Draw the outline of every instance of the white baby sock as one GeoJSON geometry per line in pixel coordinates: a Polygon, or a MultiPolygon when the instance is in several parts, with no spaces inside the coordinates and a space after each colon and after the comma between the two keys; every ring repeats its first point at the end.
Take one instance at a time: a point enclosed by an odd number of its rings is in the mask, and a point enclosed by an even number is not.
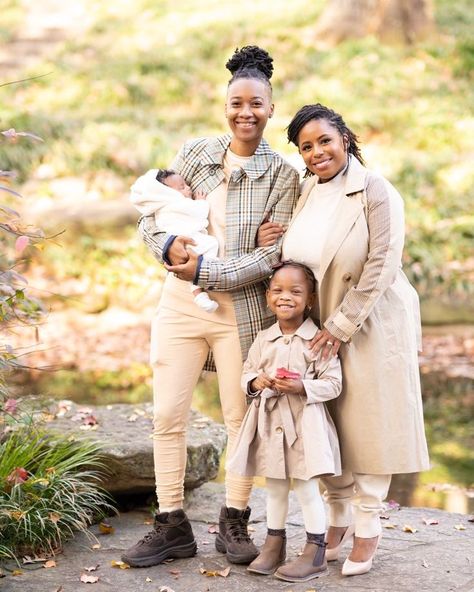
{"type": "Polygon", "coordinates": [[[194,302],[201,308],[206,311],[210,313],[216,311],[218,307],[218,303],[210,298],[206,292],[202,292],[194,297],[194,302]]]}

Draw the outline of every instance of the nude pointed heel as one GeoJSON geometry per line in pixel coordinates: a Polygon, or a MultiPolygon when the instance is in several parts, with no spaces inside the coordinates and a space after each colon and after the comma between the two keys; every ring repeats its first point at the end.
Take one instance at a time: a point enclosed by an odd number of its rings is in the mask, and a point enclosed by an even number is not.
{"type": "Polygon", "coordinates": [[[349,525],[346,530],[342,538],[337,546],[332,548],[326,548],[326,560],[329,562],[338,560],[341,549],[345,542],[354,536],[355,529],[354,525],[349,525]]]}
{"type": "Polygon", "coordinates": [[[342,567],[341,574],[344,576],[349,576],[360,575],[368,572],[372,569],[373,560],[375,556],[380,542],[382,537],[381,533],[378,538],[376,546],[372,556],[367,561],[363,562],[353,562],[347,558],[344,563],[342,567]]]}

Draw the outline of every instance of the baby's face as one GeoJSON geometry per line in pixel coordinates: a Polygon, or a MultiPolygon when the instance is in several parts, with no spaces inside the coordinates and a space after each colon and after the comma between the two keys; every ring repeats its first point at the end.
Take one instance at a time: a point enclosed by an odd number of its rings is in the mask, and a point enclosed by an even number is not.
{"type": "Polygon", "coordinates": [[[190,186],[186,184],[185,180],[182,176],[177,174],[174,174],[169,176],[164,180],[164,184],[180,192],[184,196],[188,198],[192,198],[192,191],[190,186]]]}

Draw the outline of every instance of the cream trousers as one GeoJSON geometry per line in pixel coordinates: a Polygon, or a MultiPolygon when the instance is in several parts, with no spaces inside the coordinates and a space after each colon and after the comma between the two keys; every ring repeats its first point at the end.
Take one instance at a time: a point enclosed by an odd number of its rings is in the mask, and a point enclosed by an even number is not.
{"type": "Polygon", "coordinates": [[[343,470],[341,476],[321,478],[321,482],[326,490],[324,494],[324,499],[329,506],[329,525],[340,527],[355,523],[355,536],[363,538],[371,538],[377,536],[381,533],[380,515],[383,509],[383,501],[387,496],[391,479],[391,475],[358,474],[343,470]]]}
{"type": "MultiPolygon", "coordinates": [[[[242,369],[241,351],[237,326],[220,320],[227,321],[231,315],[224,300],[217,313],[197,312],[197,317],[164,306],[160,307],[152,323],[150,359],[153,371],[154,417],[153,441],[156,488],[160,511],[169,511],[183,507],[184,493],[183,486],[186,462],[186,431],[193,393],[209,351],[213,353],[216,366],[221,405],[228,436],[228,455],[232,450],[239,428],[246,411],[245,397],[240,385],[242,369]]],[[[240,509],[246,509],[252,486],[252,478],[227,473],[226,478],[226,505],[240,509]]],[[[197,308],[187,287],[187,297],[193,313],[197,308]]],[[[170,300],[166,297],[161,300],[166,302],[170,300]]]]}

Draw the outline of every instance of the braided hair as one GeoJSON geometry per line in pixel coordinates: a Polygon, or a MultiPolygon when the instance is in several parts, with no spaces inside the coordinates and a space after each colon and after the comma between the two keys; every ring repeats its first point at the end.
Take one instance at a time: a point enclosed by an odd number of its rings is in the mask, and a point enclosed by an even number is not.
{"type": "Polygon", "coordinates": [[[290,259],[286,259],[288,260],[283,260],[276,264],[272,267],[273,271],[269,279],[269,286],[272,280],[278,271],[284,268],[292,268],[301,270],[304,274],[310,288],[310,293],[313,294],[316,292],[316,280],[314,275],[311,269],[306,265],[290,259]]]}
{"type": "Polygon", "coordinates": [[[365,165],[359,146],[359,139],[350,128],[348,128],[341,115],[329,108],[319,103],[315,104],[307,105],[301,108],[295,115],[287,128],[287,134],[288,142],[291,142],[298,146],[298,137],[301,130],[309,121],[314,120],[324,119],[344,137],[348,139],[348,153],[353,155],[361,164],[365,165]]]}
{"type": "Polygon", "coordinates": [[[236,79],[255,79],[264,82],[268,87],[271,93],[272,89],[270,79],[273,73],[273,58],[264,50],[254,45],[252,46],[245,46],[240,49],[236,49],[232,57],[226,62],[226,68],[231,72],[232,76],[228,84],[232,84],[236,79]]]}

